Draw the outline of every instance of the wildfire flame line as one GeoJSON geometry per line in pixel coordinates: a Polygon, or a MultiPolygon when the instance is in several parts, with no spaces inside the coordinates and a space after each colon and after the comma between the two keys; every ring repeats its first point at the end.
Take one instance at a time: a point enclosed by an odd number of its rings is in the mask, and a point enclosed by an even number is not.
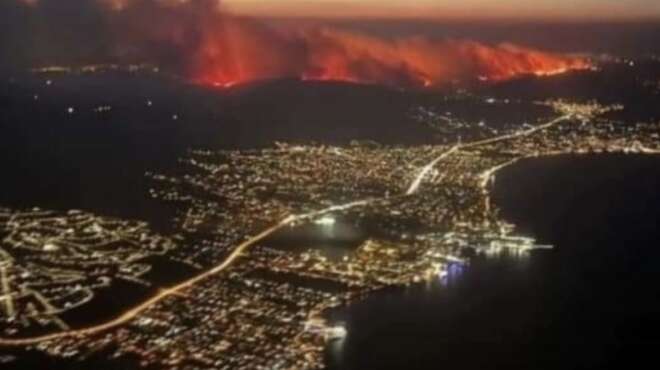
{"type": "MultiPolygon", "coordinates": [[[[478,81],[502,81],[525,75],[547,76],[592,67],[587,59],[542,51],[509,43],[490,45],[468,40],[433,39],[421,36],[400,38],[377,37],[335,28],[308,26],[277,26],[254,19],[229,14],[218,0],[92,0],[105,16],[121,55],[134,53],[133,58],[156,63],[172,69],[195,82],[222,87],[229,87],[249,81],[283,78],[297,78],[305,80],[330,80],[409,87],[434,87],[478,81]]],[[[54,0],[18,0],[39,7],[41,3],[54,0]]]]}
{"type": "Polygon", "coordinates": [[[290,77],[306,80],[337,81],[412,87],[436,87],[454,83],[464,83],[476,80],[501,81],[525,75],[548,76],[591,67],[587,59],[544,52],[511,44],[492,46],[465,40],[433,40],[421,37],[392,39],[384,39],[328,28],[285,31],[274,29],[261,31],[265,37],[252,33],[254,29],[232,21],[225,25],[225,34],[210,34],[198,51],[198,56],[193,61],[192,75],[198,82],[226,86],[256,80],[290,77]],[[231,35],[232,47],[227,46],[227,34],[231,35]]]}

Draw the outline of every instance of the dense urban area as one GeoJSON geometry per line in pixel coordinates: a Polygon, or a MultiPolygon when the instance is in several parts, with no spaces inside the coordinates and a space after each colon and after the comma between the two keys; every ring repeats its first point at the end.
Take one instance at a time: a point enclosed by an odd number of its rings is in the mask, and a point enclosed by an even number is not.
{"type": "MultiPolygon", "coordinates": [[[[322,369],[326,343],[346,336],[346,328],[326,320],[325,312],[360,298],[374,290],[444,279],[454,267],[468,265],[473,254],[525,253],[540,246],[533,239],[516,234],[515,227],[501,220],[488,192],[497,171],[522,159],[545,156],[610,152],[659,154],[660,124],[651,122],[624,124],[607,116],[623,106],[550,100],[533,103],[554,112],[551,117],[523,124],[492,127],[486,122],[468,122],[432,107],[417,106],[411,111],[418,123],[441,131],[449,140],[438,145],[414,146],[391,146],[359,141],[345,146],[278,143],[266,149],[226,151],[192,149],[172,173],[147,172],[150,197],[176,206],[179,211],[173,235],[158,235],[145,223],[112,219],[78,211],[18,210],[0,209],[0,345],[23,346],[59,357],[76,358],[107,350],[115,357],[133,356],[143,365],[174,369],[322,369]],[[269,238],[306,226],[330,234],[344,222],[368,231],[357,247],[336,258],[311,247],[301,252],[270,246],[269,238]],[[146,295],[101,323],[72,325],[63,318],[68,311],[83,309],[101,291],[111,289],[117,280],[144,286],[146,295]],[[158,287],[146,277],[156,263],[154,258],[164,258],[189,267],[193,272],[176,284],[158,287]]],[[[478,98],[482,104],[507,105],[513,102],[492,98],[478,98]]]]}

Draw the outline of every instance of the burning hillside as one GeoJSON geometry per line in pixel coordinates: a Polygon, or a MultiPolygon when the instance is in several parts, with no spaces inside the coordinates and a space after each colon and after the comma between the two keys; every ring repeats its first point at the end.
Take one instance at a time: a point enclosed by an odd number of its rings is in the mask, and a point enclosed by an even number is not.
{"type": "MultiPolygon", "coordinates": [[[[224,10],[218,0],[88,0],[87,4],[94,3],[112,40],[109,44],[114,45],[114,57],[151,62],[167,67],[195,82],[224,87],[257,80],[284,78],[297,78],[305,80],[332,80],[409,87],[438,87],[454,83],[469,83],[473,81],[501,81],[525,75],[550,75],[589,67],[589,62],[584,58],[545,52],[508,43],[489,45],[467,40],[433,39],[423,37],[391,38],[377,37],[324,26],[277,27],[257,20],[233,15],[224,10]]],[[[35,12],[55,0],[35,0],[28,2],[35,12]]]]}

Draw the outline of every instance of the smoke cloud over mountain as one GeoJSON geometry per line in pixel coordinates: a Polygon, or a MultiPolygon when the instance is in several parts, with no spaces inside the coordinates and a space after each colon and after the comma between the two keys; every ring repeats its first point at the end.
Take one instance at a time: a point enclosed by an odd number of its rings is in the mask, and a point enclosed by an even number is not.
{"type": "Polygon", "coordinates": [[[196,82],[219,86],[227,86],[248,81],[277,78],[296,78],[318,80],[338,80],[414,87],[435,86],[480,80],[504,80],[527,74],[545,75],[589,67],[588,62],[582,58],[545,52],[508,43],[492,45],[466,40],[434,39],[423,37],[389,38],[372,36],[324,26],[276,26],[254,19],[228,14],[218,0],[10,0],[0,7],[10,31],[4,36],[0,54],[6,61],[30,66],[61,62],[76,63],[107,61],[138,61],[155,63],[196,82]]]}

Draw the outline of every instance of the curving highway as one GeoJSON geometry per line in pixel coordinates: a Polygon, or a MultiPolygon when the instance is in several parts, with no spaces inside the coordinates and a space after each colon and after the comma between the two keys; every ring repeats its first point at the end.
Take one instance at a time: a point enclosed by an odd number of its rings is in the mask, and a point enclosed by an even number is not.
{"type": "MultiPolygon", "coordinates": [[[[63,331],[46,335],[22,338],[0,338],[0,346],[20,346],[37,344],[41,342],[70,337],[94,335],[120,326],[127,323],[156,304],[171,296],[181,295],[183,290],[191,287],[207,278],[220,273],[232,265],[235,261],[239,259],[245,250],[283,228],[296,222],[315,218],[328,213],[346,210],[357,207],[365,206],[384,198],[373,198],[330,207],[305,214],[289,216],[267,229],[238,245],[224,261],[211,269],[176,285],[162,290],[147,300],[123,313],[119,316],[105,323],[81,329],[63,331]]],[[[441,154],[419,170],[417,175],[408,188],[404,195],[413,195],[419,190],[420,186],[433,168],[441,161],[463,149],[476,147],[529,135],[548,128],[560,122],[571,119],[574,115],[568,114],[541,125],[528,129],[484,140],[461,144],[456,144],[441,154]]],[[[490,177],[503,166],[499,166],[484,173],[482,179],[484,188],[490,177]]]]}

